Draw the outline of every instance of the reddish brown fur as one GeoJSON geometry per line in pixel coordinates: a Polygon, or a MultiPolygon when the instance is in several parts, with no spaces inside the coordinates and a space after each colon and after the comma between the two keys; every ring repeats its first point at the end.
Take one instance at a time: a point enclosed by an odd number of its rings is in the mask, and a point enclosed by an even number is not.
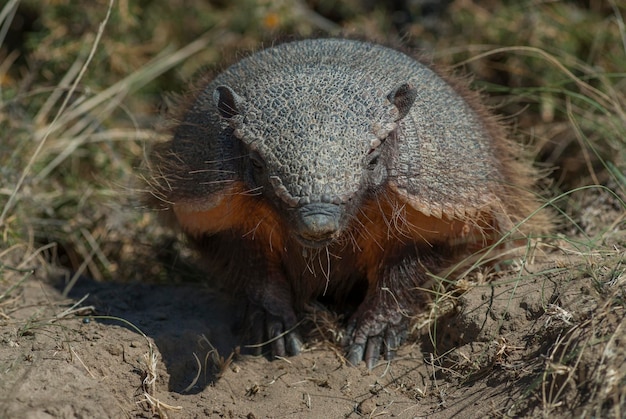
{"type": "MultiPolygon", "coordinates": [[[[464,220],[427,216],[405,204],[394,193],[383,193],[379,199],[371,199],[363,204],[357,219],[346,230],[346,235],[350,234],[355,238],[351,246],[343,246],[343,252],[350,250],[354,255],[354,272],[364,272],[371,288],[380,280],[380,265],[407,246],[428,248],[434,245],[445,245],[453,248],[462,243],[477,249],[493,242],[494,237],[487,235],[486,231],[494,232],[492,222],[476,223],[477,219],[489,219],[487,214],[464,220]]],[[[207,210],[197,210],[198,204],[177,203],[173,205],[172,210],[179,226],[193,238],[229,231],[256,243],[255,248],[262,252],[268,265],[278,266],[289,257],[287,246],[290,240],[287,231],[288,227],[277,212],[262,197],[246,195],[244,183],[234,183],[224,195],[216,206],[207,210]]],[[[310,284],[294,281],[295,294],[312,296],[317,288],[318,279],[311,275],[316,284],[310,284]]]]}
{"type": "Polygon", "coordinates": [[[282,229],[278,216],[267,203],[258,197],[245,194],[245,186],[239,182],[233,184],[229,189],[224,191],[224,195],[220,200],[219,204],[208,210],[197,210],[197,204],[178,203],[173,205],[173,210],[180,226],[187,233],[193,236],[209,235],[228,230],[240,233],[244,236],[249,235],[251,239],[268,243],[270,248],[281,249],[284,244],[282,229]]]}
{"type": "MultiPolygon", "coordinates": [[[[364,204],[357,228],[361,231],[356,241],[359,252],[357,258],[359,266],[368,267],[367,272],[378,272],[378,265],[390,255],[410,243],[418,247],[431,247],[436,244],[444,244],[454,248],[459,242],[468,243],[480,243],[480,247],[488,244],[484,235],[486,224],[481,225],[474,220],[466,220],[452,219],[445,217],[441,219],[425,215],[404,203],[394,194],[388,193],[383,199],[370,201],[364,204]]],[[[373,275],[370,280],[377,280],[379,276],[373,275]]]]}

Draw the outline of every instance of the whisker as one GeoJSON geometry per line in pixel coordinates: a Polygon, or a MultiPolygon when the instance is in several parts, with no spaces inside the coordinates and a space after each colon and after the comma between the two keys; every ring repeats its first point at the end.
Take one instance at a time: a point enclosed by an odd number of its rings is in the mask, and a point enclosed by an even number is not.
{"type": "Polygon", "coordinates": [[[318,253],[318,259],[320,267],[321,270],[323,275],[326,280],[325,286],[322,295],[326,295],[330,281],[330,272],[331,268],[330,253],[327,245],[326,247],[325,245],[326,263],[327,261],[326,268],[325,270],[321,260],[319,256],[321,252],[318,253]]]}
{"type": "Polygon", "coordinates": [[[260,219],[252,229],[246,233],[243,234],[242,237],[246,237],[251,236],[251,239],[254,240],[255,238],[256,232],[263,221],[263,219],[260,219]]]}
{"type": "MultiPolygon", "coordinates": [[[[359,234],[365,239],[371,239],[382,251],[384,248],[377,238],[366,226],[357,216],[357,221],[363,228],[359,230],[359,234]]],[[[363,216],[370,224],[374,224],[374,221],[370,219],[364,211],[364,210],[360,208],[359,211],[363,216]]]]}

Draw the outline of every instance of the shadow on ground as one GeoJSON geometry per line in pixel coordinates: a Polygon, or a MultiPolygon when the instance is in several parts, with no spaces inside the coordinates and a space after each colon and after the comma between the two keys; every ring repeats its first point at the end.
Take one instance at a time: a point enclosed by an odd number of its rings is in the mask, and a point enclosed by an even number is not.
{"type": "Polygon", "coordinates": [[[211,351],[215,350],[226,359],[240,342],[234,330],[244,311],[244,305],[221,293],[198,284],[167,285],[136,283],[99,282],[82,276],[68,294],[69,298],[77,300],[89,295],[82,305],[92,305],[95,309],[95,321],[122,326],[141,336],[130,324],[134,325],[146,335],[154,340],[169,374],[169,390],[178,393],[197,394],[216,379],[215,365],[211,360],[211,351]],[[201,364],[201,373],[195,385],[185,390],[194,380],[199,371],[198,361],[194,358],[194,352],[201,364]],[[98,315],[121,319],[117,320],[98,318],[98,315]]]}

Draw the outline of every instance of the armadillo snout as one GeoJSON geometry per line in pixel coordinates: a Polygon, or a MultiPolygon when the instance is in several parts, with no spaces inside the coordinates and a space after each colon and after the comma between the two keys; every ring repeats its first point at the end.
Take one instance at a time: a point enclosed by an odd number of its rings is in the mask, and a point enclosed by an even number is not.
{"type": "Polygon", "coordinates": [[[308,247],[322,247],[328,244],[336,235],[340,229],[340,222],[342,209],[339,205],[323,203],[315,203],[306,205],[298,209],[296,217],[297,221],[296,236],[301,243],[308,247]]]}

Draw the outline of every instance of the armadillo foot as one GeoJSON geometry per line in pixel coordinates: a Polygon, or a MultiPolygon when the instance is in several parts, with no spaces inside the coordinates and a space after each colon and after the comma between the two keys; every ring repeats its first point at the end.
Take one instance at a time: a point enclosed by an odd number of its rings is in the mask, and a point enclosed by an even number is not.
{"type": "Polygon", "coordinates": [[[296,327],[295,314],[291,313],[284,316],[275,315],[256,305],[251,304],[249,308],[245,321],[248,331],[246,340],[252,343],[246,347],[252,349],[252,353],[258,355],[262,354],[262,349],[268,345],[270,346],[272,357],[282,357],[298,355],[301,351],[303,347],[302,340],[296,331],[296,327]]]}
{"type": "Polygon", "coordinates": [[[348,345],[348,349],[346,357],[349,363],[356,367],[363,360],[365,360],[367,368],[371,370],[376,364],[382,353],[387,361],[394,358],[398,347],[402,344],[406,337],[407,331],[407,320],[399,316],[390,316],[393,317],[399,317],[399,321],[393,322],[388,319],[383,320],[380,315],[371,312],[367,312],[362,315],[353,317],[347,328],[348,345]]]}

